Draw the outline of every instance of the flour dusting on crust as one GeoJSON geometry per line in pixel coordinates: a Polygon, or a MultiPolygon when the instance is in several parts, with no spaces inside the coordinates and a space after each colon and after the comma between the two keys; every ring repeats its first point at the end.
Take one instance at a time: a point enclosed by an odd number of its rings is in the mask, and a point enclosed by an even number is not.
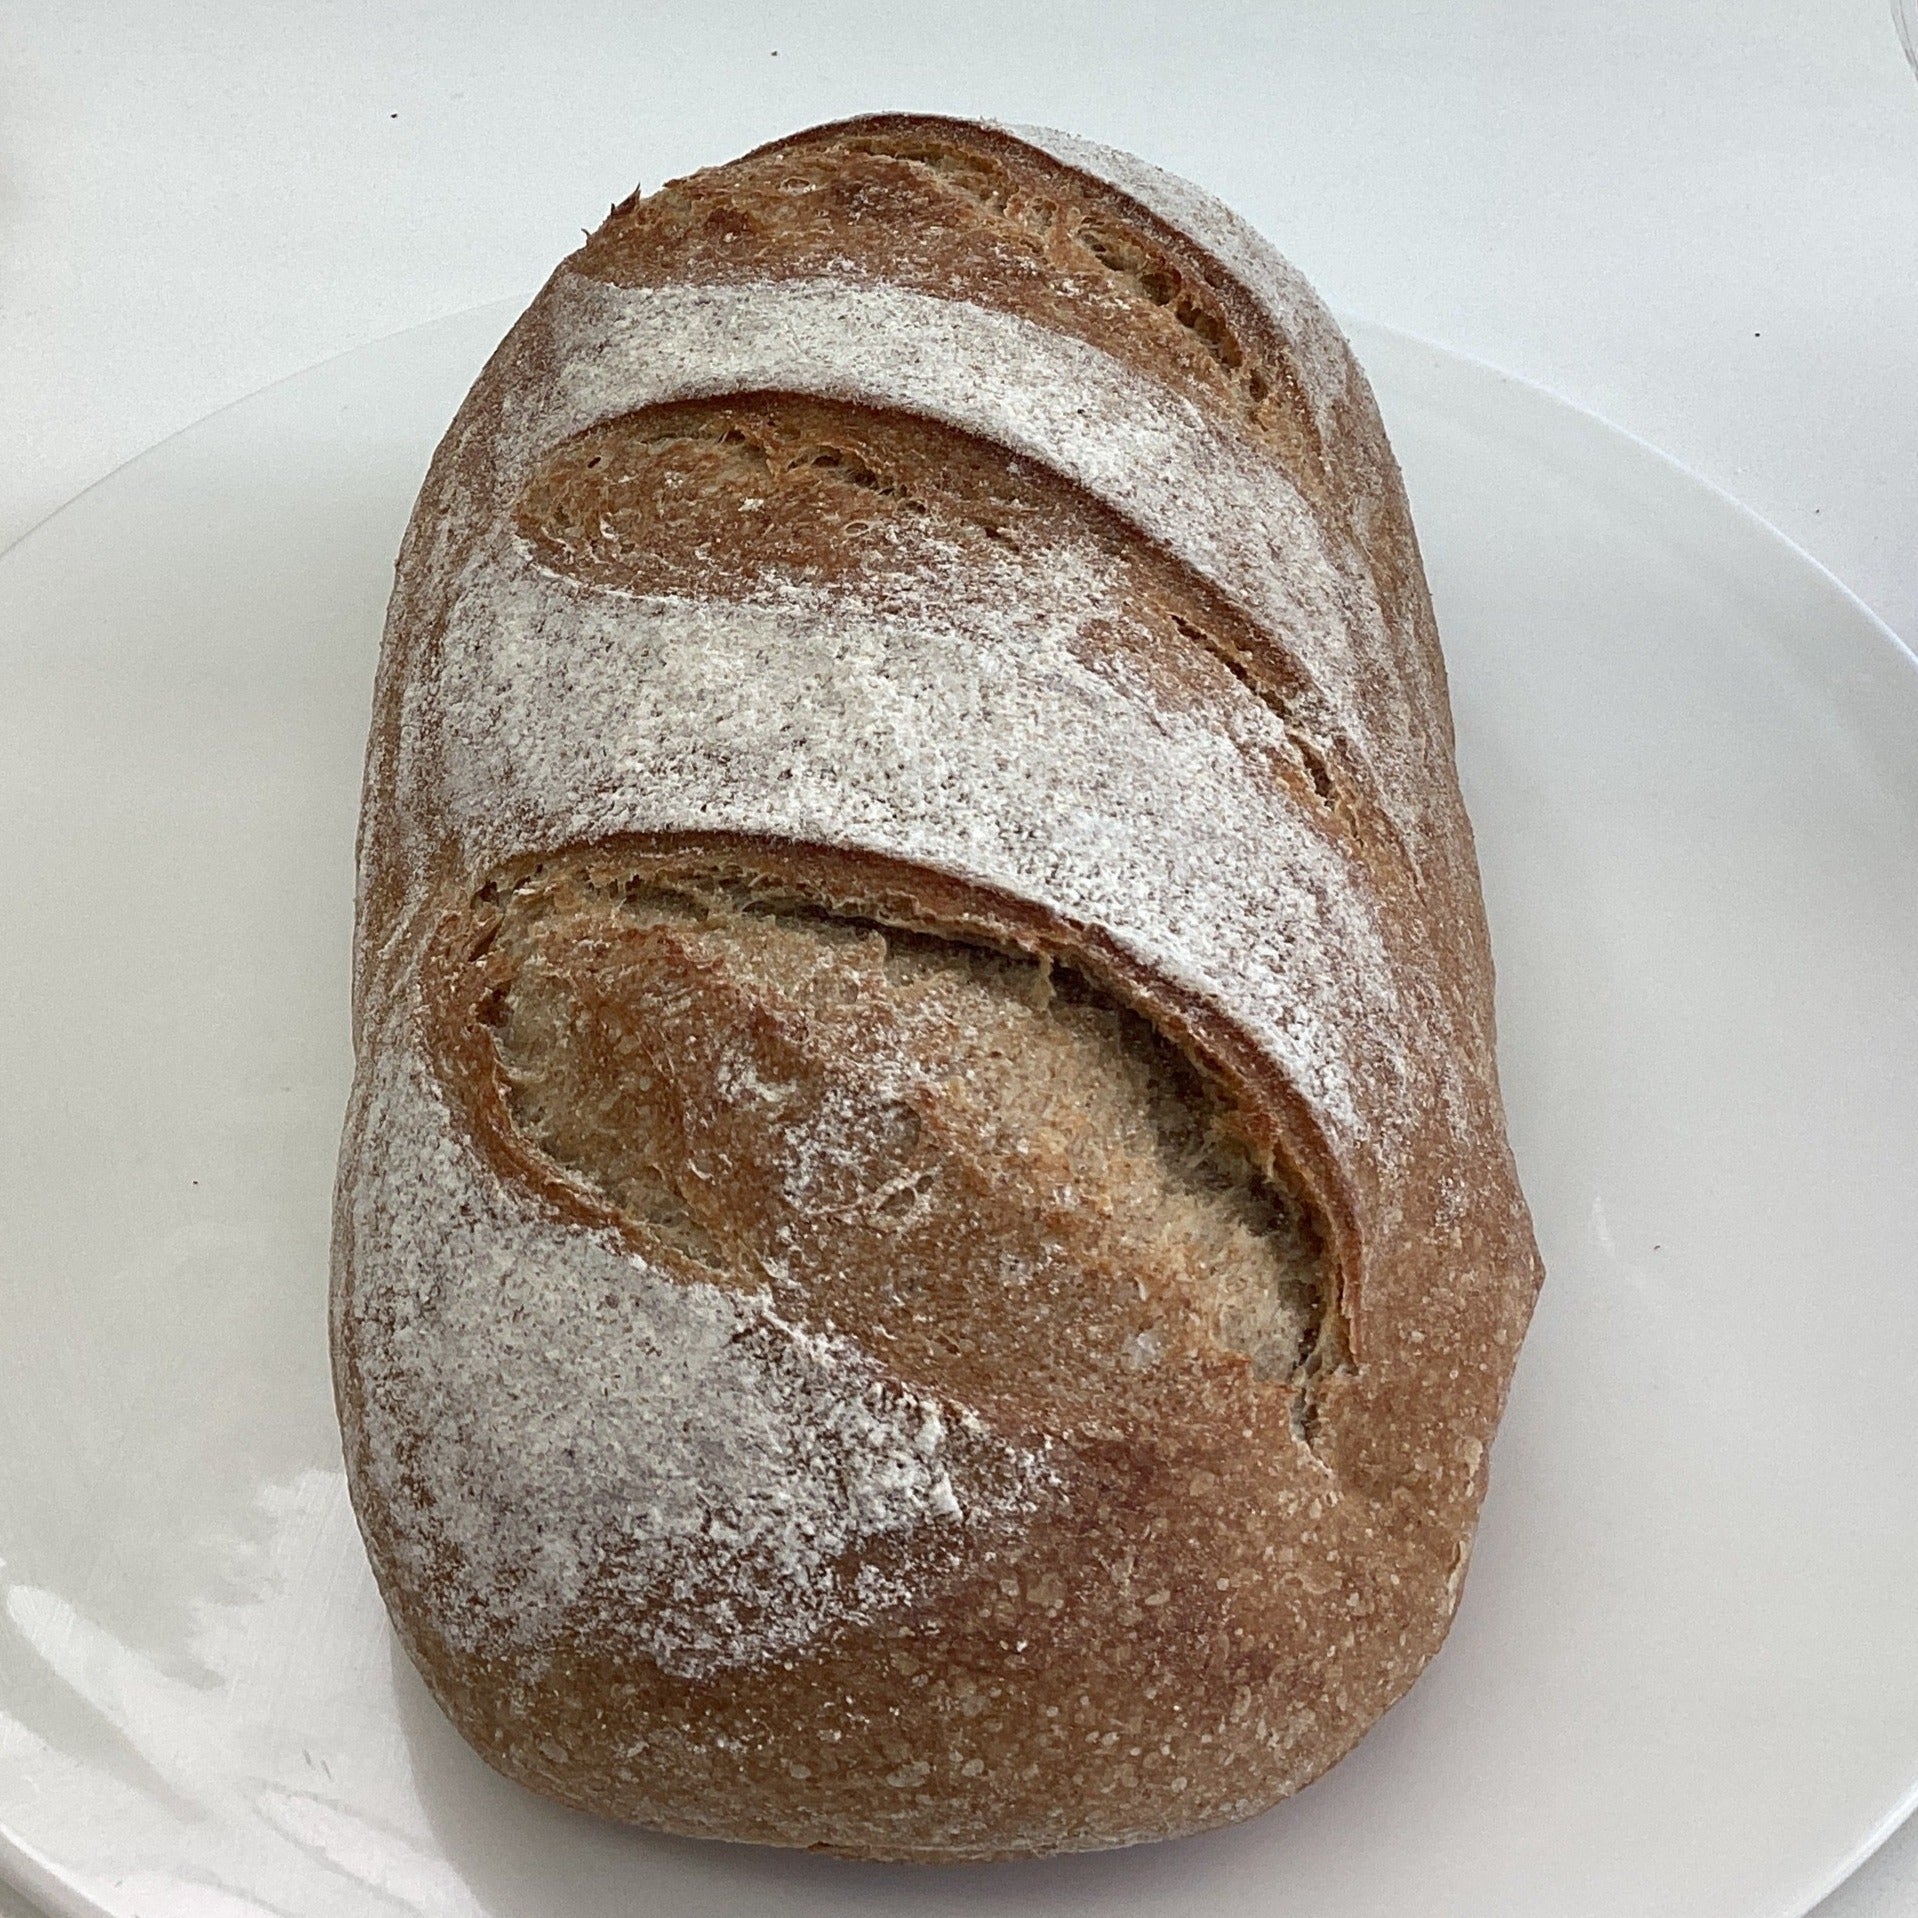
{"type": "Polygon", "coordinates": [[[1432,749],[1403,690],[1381,613],[1331,553],[1317,519],[1268,457],[1170,392],[1092,348],[1002,313],[883,286],[820,282],[620,289],[563,269],[525,322],[532,348],[496,445],[491,524],[474,530],[460,570],[431,593],[448,612],[442,654],[419,703],[438,723],[402,740],[395,778],[424,863],[422,821],[444,820],[468,866],[611,833],[688,827],[778,832],[930,863],[1104,928],[1145,962],[1218,1003],[1276,1052],[1329,1133],[1386,1161],[1433,1091],[1393,1039],[1427,1012],[1419,969],[1394,967],[1381,952],[1368,871],[1325,844],[1304,803],[1252,774],[1208,718],[1181,724],[1142,687],[1128,703],[1071,663],[1073,631],[1102,600],[1056,558],[1013,581],[976,559],[928,573],[916,604],[869,619],[853,599],[785,590],[777,610],[688,600],[665,607],[556,580],[506,531],[507,507],[537,459],[559,441],[639,407],[720,391],[785,388],[921,411],[1037,459],[1134,521],[1280,637],[1302,671],[1301,717],[1346,745],[1372,800],[1414,847],[1429,829],[1407,761],[1432,749]]]}
{"type": "Polygon", "coordinates": [[[524,390],[497,453],[502,490],[513,491],[538,455],[561,439],[646,404],[734,391],[778,389],[894,407],[942,421],[1024,455],[1079,484],[1244,609],[1295,657],[1316,713],[1366,766],[1374,800],[1416,842],[1423,824],[1405,796],[1417,786],[1431,746],[1407,695],[1400,651],[1370,585],[1272,456],[1168,388],[1091,346],[1009,313],[874,281],[798,280],[739,286],[616,287],[562,267],[527,318],[544,345],[532,362],[552,370],[550,385],[524,390]]]}
{"type": "Polygon", "coordinates": [[[1236,702],[1236,727],[1221,729],[1214,710],[1176,711],[1122,663],[1081,657],[1081,630],[1119,596],[1107,569],[1072,551],[925,561],[908,603],[776,581],[755,602],[646,598],[583,586],[546,569],[507,531],[481,548],[460,585],[444,639],[435,701],[449,719],[439,743],[439,794],[468,870],[625,832],[695,828],[854,846],[987,881],[1105,930],[1144,963],[1234,1013],[1284,1066],[1339,1140],[1382,1152],[1419,1120],[1418,1087],[1389,1041],[1405,1012],[1373,904],[1340,844],[1269,771],[1284,742],[1280,720],[1249,695],[1236,702]]]}
{"type": "Polygon", "coordinates": [[[459,1132],[413,1038],[395,1032],[376,1051],[382,1063],[364,1094],[361,1156],[383,1176],[358,1182],[350,1218],[355,1258],[380,1281],[359,1294],[353,1327],[367,1402],[364,1463],[407,1576],[436,1588],[452,1640],[468,1650],[550,1649],[589,1612],[597,1635],[625,1639],[668,1671],[690,1677],[788,1652],[830,1625],[876,1618],[935,1587],[982,1528],[1029,1509],[1050,1477],[1043,1453],[991,1441],[964,1412],[897,1385],[852,1341],[787,1324],[767,1297],[661,1273],[603,1233],[557,1224],[483,1165],[459,1132]],[[886,1538],[906,1544],[895,1564],[846,1570],[846,1554],[886,1538]]]}

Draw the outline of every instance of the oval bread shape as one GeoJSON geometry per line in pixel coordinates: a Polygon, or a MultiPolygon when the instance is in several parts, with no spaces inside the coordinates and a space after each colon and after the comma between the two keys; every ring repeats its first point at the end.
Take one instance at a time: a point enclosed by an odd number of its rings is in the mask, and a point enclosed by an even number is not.
{"type": "Polygon", "coordinates": [[[355,972],[356,1076],[336,1204],[332,1349],[353,1502],[396,1629],[437,1699],[489,1763],[561,1802],[666,1830],[886,1859],[983,1859],[1132,1843],[1242,1819],[1311,1782],[1404,1692],[1442,1639],[1458,1597],[1499,1414],[1540,1273],[1498,1100],[1489,955],[1431,611],[1397,473],[1363,377],[1309,288],[1246,227],[1182,182],[1061,136],[888,115],[811,131],[617,207],[504,341],[441,444],[402,549],[369,742],[355,972]]]}

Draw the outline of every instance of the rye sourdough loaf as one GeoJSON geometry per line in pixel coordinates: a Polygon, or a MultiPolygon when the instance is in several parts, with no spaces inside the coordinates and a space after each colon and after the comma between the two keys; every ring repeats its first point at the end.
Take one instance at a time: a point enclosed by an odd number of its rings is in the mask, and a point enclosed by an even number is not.
{"type": "Polygon", "coordinates": [[[364,800],[355,1006],[358,1067],[338,1190],[332,1345],[352,1496],[396,1630],[451,1720],[500,1771],[571,1805],[679,1832],[911,1861],[980,1859],[1127,1844],[1243,1819],[1320,1775],[1405,1691],[1442,1639],[1459,1594],[1501,1404],[1540,1275],[1495,1078],[1491,967],[1434,623],[1399,478],[1371,396],[1337,329],[1295,272],[1232,214],[1178,179],[1075,138],[885,115],[808,131],[616,207],[500,346],[441,443],[405,539],[379,677],[364,800]]]}

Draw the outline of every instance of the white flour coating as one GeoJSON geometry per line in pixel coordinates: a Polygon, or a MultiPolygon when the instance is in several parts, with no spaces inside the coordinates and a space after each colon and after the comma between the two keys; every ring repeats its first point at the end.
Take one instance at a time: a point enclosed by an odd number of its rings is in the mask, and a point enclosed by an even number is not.
{"type": "Polygon", "coordinates": [[[441,799],[467,869],[480,874],[516,853],[559,848],[621,832],[690,828],[748,832],[865,848],[996,884],[1108,932],[1141,961],[1231,1011],[1284,1066],[1339,1141],[1385,1152],[1419,1118],[1404,1064],[1384,1041],[1403,1026],[1403,1010],[1370,895],[1338,847],[1260,762],[1287,751],[1282,721],[1254,698],[1235,699],[1236,732],[1221,732],[1214,707],[1180,711],[1118,663],[1084,664],[1076,645],[1082,626],[1120,597],[1108,562],[1058,546],[1027,555],[925,557],[911,601],[866,605],[854,594],[787,583],[752,603],[639,597],[588,587],[547,570],[507,531],[482,546],[460,584],[443,643],[436,700],[444,715],[441,799]]]}
{"type": "MultiPolygon", "coordinates": [[[[1277,331],[1331,472],[1337,472],[1348,519],[1363,541],[1395,545],[1400,539],[1400,480],[1368,389],[1335,318],[1302,274],[1249,222],[1201,188],[1128,153],[1052,129],[1008,126],[1002,130],[1129,196],[1223,265],[1277,331]]],[[[1413,686],[1426,704],[1445,708],[1446,690],[1414,646],[1396,648],[1374,688],[1375,702],[1367,723],[1395,729],[1402,708],[1389,698],[1381,705],[1375,696],[1413,686]]],[[[1380,796],[1389,808],[1395,792],[1424,790],[1426,779],[1450,780],[1451,768],[1430,758],[1431,735],[1414,719],[1410,740],[1394,736],[1399,754],[1380,796]],[[1406,747],[1415,755],[1422,744],[1427,754],[1418,777],[1401,782],[1395,774],[1407,771],[1406,747]]],[[[1409,845],[1417,846],[1421,822],[1401,816],[1396,820],[1409,845]]],[[[1351,569],[1369,579],[1371,566],[1353,553],[1351,569]]]]}
{"type": "Polygon", "coordinates": [[[1422,823],[1409,797],[1423,788],[1408,772],[1430,752],[1422,723],[1405,698],[1397,646],[1364,573],[1330,545],[1320,520],[1276,461],[1241,432],[1210,418],[1191,401],[1090,345],[1005,312],[874,281],[798,280],[735,286],[616,287],[562,267],[527,319],[548,340],[554,385],[520,394],[496,454],[504,493],[513,494],[538,457],[559,441],[644,405],[732,391],[780,389],[903,409],[959,427],[1064,474],[1140,529],[1283,641],[1305,676],[1301,708],[1317,727],[1339,736],[1377,801],[1415,843],[1422,823]]]}
{"type": "Polygon", "coordinates": [[[362,1160],[382,1174],[355,1182],[351,1223],[357,1262],[379,1281],[358,1294],[356,1335],[367,1407],[364,1461],[410,1581],[438,1586],[437,1614],[462,1650],[549,1649],[563,1628],[589,1628],[602,1650],[625,1640],[682,1677],[783,1654],[834,1624],[869,1619],[922,1593],[979,1524],[1027,1511],[1051,1476],[1041,1455],[988,1440],[973,1421],[895,1383],[851,1340],[809,1333],[782,1320],[767,1295],[666,1278],[601,1234],[554,1224],[486,1169],[459,1135],[400,1015],[375,1055],[382,1063],[366,1089],[362,1160]],[[835,1562],[850,1548],[889,1535],[907,1544],[906,1571],[848,1578],[835,1562]]]}

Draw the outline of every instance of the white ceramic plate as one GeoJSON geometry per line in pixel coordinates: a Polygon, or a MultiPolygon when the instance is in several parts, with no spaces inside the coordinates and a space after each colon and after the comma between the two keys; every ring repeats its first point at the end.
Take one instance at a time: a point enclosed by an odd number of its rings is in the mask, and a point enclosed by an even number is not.
{"type": "Polygon", "coordinates": [[[948,1872],[871,1867],[638,1835],[558,1811],[492,1776],[446,1726],[391,1643],[341,1488],[323,1338],[329,1187],[344,1092],[352,836],[369,684],[392,553],[429,448],[509,314],[494,307],[352,354],[229,409],[116,473],[0,560],[0,1168],[0,1869],[53,1910],[159,1918],[371,1914],[1218,1914],[1218,1918],[1777,1917],[1802,1912],[1896,1819],[1918,1774],[1918,672],[1885,631],[1801,554],[1658,455],[1534,390],[1390,333],[1357,329],[1411,483],[1446,638],[1498,953],[1510,1115],[1551,1278],[1519,1374],[1461,1620],[1428,1677],[1343,1766],[1293,1804],[1236,1831],[1127,1854],[948,1872]]]}

